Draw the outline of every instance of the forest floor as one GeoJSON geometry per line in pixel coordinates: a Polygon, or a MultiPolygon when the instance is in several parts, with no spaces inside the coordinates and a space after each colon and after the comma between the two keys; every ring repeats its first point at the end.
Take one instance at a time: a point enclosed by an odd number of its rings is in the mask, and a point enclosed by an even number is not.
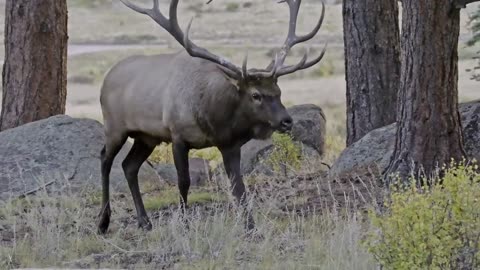
{"type": "MultiPolygon", "coordinates": [[[[55,199],[41,193],[24,199],[14,199],[0,204],[0,267],[38,267],[42,266],[142,268],[199,269],[375,269],[374,260],[362,245],[365,234],[371,228],[364,210],[374,208],[381,194],[376,187],[374,178],[367,173],[353,179],[326,180],[325,174],[308,170],[297,172],[297,177],[286,179],[279,176],[247,179],[258,230],[255,237],[245,235],[241,219],[236,215],[226,180],[222,179],[204,188],[193,190],[191,196],[192,207],[187,216],[189,227],[185,227],[177,207],[178,201],[176,188],[171,186],[143,188],[145,202],[155,227],[149,233],[136,229],[135,212],[130,194],[114,193],[113,198],[113,212],[110,232],[104,236],[96,235],[95,221],[99,208],[99,192],[88,186],[82,194],[64,193],[55,199]]],[[[180,49],[170,37],[147,17],[136,14],[115,0],[69,0],[69,37],[67,114],[74,117],[86,117],[102,121],[99,100],[100,87],[104,75],[115,62],[134,53],[150,54],[176,51],[180,49]]],[[[270,61],[272,50],[282,44],[288,21],[288,8],[269,0],[246,2],[215,0],[207,6],[203,0],[190,0],[179,3],[179,19],[182,26],[195,14],[191,37],[197,43],[240,64],[248,48],[250,66],[263,67],[270,61]]],[[[325,42],[329,43],[325,58],[316,67],[287,76],[280,81],[283,102],[287,105],[313,103],[321,106],[327,116],[327,151],[325,162],[332,163],[345,146],[345,89],[341,5],[327,5],[324,25],[315,39],[310,42],[311,54],[319,53],[325,42]]],[[[464,45],[470,34],[467,25],[468,15],[477,5],[462,11],[459,71],[459,89],[460,101],[479,99],[478,82],[472,81],[466,69],[473,68],[476,62],[472,58],[479,47],[469,48],[464,45]]],[[[319,2],[305,0],[299,18],[299,32],[305,32],[311,29],[321,9],[319,2]]],[[[293,50],[288,62],[298,61],[307,45],[293,50]]],[[[3,12],[0,16],[0,44],[3,40],[3,12]]],[[[165,11],[168,1],[161,1],[161,9],[165,11]]],[[[5,0],[0,0],[0,10],[4,10],[5,0]]],[[[149,6],[150,0],[137,1],[149,6]]],[[[308,168],[315,168],[315,164],[303,164],[308,168]]],[[[4,57],[0,47],[0,58],[4,57]]]]}

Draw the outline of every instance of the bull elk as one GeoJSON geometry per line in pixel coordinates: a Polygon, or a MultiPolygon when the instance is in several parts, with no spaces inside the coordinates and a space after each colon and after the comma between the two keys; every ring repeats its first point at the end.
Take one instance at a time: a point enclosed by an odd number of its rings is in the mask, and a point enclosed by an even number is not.
{"type": "MultiPolygon", "coordinates": [[[[231,180],[234,198],[243,206],[246,201],[245,188],[240,170],[241,146],[252,139],[267,139],[274,131],[287,132],[292,128],[293,121],[280,99],[281,92],[276,80],[281,76],[311,67],[319,62],[325,53],[326,45],[319,56],[307,62],[307,52],[296,65],[284,65],[284,61],[290,49],[296,44],[307,41],[314,37],[321,27],[325,12],[325,7],[322,1],[322,11],[318,22],[310,33],[300,36],[296,34],[296,24],[301,0],[283,0],[289,5],[290,19],[287,39],[266,69],[248,69],[246,56],[241,67],[198,46],[189,39],[190,21],[184,34],[178,24],[177,15],[178,0],[171,0],[168,19],[160,12],[158,0],[153,0],[153,8],[149,9],[139,7],[126,0],[120,0],[129,8],[139,13],[147,15],[168,32],[185,49],[175,53],[150,56],[131,56],[114,65],[107,74],[102,85],[100,99],[105,128],[106,141],[101,153],[102,191],[102,208],[99,216],[98,229],[99,233],[105,233],[109,225],[111,213],[109,198],[109,176],[113,160],[129,136],[134,139],[132,148],[122,163],[123,170],[134,201],[139,227],[150,230],[152,226],[145,210],[138,184],[138,170],[157,145],[163,142],[171,142],[175,165],[178,177],[178,184],[182,209],[186,207],[190,183],[188,157],[189,150],[215,146],[220,150],[227,175],[231,180]]],[[[246,219],[246,228],[254,229],[254,220],[249,212],[246,219]]]]}

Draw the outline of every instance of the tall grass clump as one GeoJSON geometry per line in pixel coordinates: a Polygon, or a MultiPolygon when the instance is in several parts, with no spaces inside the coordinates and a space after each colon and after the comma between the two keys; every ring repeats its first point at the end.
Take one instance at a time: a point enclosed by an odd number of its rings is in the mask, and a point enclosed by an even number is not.
{"type": "Polygon", "coordinates": [[[476,165],[465,165],[461,162],[459,165],[451,164],[450,168],[445,170],[444,176],[427,185],[418,185],[416,179],[412,179],[411,184],[406,188],[393,188],[391,193],[385,201],[385,212],[381,213],[371,210],[370,215],[374,230],[370,234],[366,244],[369,250],[385,269],[480,269],[480,176],[476,165]]]}

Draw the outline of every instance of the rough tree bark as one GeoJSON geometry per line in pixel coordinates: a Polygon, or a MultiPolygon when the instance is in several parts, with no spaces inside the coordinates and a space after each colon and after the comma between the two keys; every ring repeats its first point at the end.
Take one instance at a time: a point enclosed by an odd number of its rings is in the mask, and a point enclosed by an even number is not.
{"type": "Polygon", "coordinates": [[[398,126],[395,148],[391,163],[386,170],[386,174],[398,172],[403,179],[410,175],[431,177],[437,168],[450,163],[452,158],[458,161],[465,155],[461,125],[458,109],[458,91],[457,87],[458,77],[458,53],[457,49],[460,25],[460,13],[451,0],[403,0],[402,47],[402,69],[400,87],[400,95],[398,109],[398,126]]]}
{"type": "Polygon", "coordinates": [[[67,7],[66,0],[7,0],[5,14],[5,61],[3,69],[3,95],[2,112],[0,118],[0,131],[15,127],[23,124],[65,112],[66,92],[67,42],[68,38],[67,31],[67,7]]]}
{"type": "Polygon", "coordinates": [[[347,146],[362,138],[365,134],[372,130],[396,122],[396,105],[400,76],[400,42],[397,0],[343,0],[343,15],[347,93],[347,146]]]}

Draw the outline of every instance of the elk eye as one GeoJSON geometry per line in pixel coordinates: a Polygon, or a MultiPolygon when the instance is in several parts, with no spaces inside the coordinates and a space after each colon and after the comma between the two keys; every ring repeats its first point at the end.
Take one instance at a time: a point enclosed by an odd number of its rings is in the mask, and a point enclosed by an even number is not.
{"type": "Polygon", "coordinates": [[[261,99],[261,95],[257,93],[253,93],[252,96],[253,99],[257,101],[260,101],[261,99]]]}

